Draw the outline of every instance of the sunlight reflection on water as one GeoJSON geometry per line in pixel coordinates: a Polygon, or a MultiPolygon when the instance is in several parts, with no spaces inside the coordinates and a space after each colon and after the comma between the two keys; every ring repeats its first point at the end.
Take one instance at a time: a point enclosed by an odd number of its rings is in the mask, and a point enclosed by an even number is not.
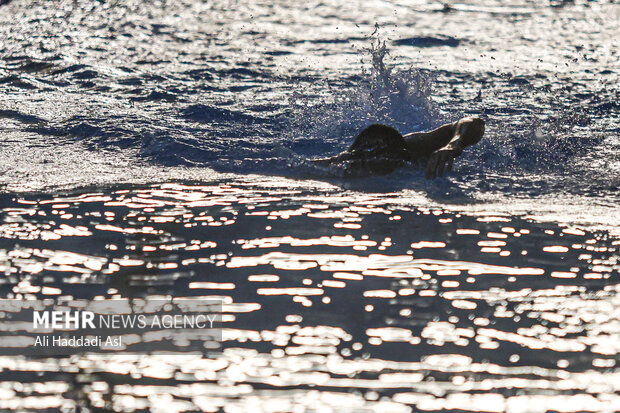
{"type": "Polygon", "coordinates": [[[62,296],[91,297],[190,296],[224,300],[224,334],[220,351],[203,355],[163,356],[84,355],[76,359],[29,359],[22,357],[0,357],[1,367],[21,377],[24,384],[5,380],[0,406],[41,409],[78,402],[130,411],[166,402],[167,411],[206,410],[248,411],[259,399],[264,411],[294,411],[296,405],[319,411],[410,411],[411,407],[431,411],[450,409],[485,411],[548,411],[616,410],[620,404],[616,365],[620,330],[617,240],[605,233],[534,222],[511,216],[479,216],[387,203],[360,195],[348,199],[337,192],[239,185],[189,185],[169,184],[115,190],[106,195],[85,193],[71,196],[28,195],[3,204],[0,231],[0,269],[4,274],[3,297],[25,298],[62,296]],[[70,383],[56,384],[56,370],[73,379],[70,383]],[[32,371],[42,371],[45,379],[29,378],[32,371]]]}

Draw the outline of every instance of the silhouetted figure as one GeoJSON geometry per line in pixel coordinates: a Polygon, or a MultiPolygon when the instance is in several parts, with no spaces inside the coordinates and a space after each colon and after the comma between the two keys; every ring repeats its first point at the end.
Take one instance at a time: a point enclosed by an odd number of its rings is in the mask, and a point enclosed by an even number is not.
{"type": "Polygon", "coordinates": [[[369,126],[358,135],[349,149],[337,155],[327,158],[311,160],[315,164],[321,166],[337,166],[343,169],[346,177],[360,177],[372,175],[385,175],[391,173],[397,168],[409,162],[424,166],[426,170],[426,178],[434,178],[438,176],[442,176],[445,170],[451,171],[454,159],[461,155],[464,148],[474,145],[482,138],[486,126],[482,119],[475,117],[467,117],[453,123],[447,124],[428,132],[415,132],[403,136],[395,129],[389,126],[377,124],[369,126]]]}

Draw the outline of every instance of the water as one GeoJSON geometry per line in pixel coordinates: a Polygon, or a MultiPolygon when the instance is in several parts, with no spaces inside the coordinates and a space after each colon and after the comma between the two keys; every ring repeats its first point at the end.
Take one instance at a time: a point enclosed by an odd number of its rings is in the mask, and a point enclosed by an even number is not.
{"type": "Polygon", "coordinates": [[[0,357],[3,369],[0,408],[25,411],[85,408],[118,411],[439,411],[619,411],[618,346],[619,149],[618,28],[620,9],[614,2],[524,2],[469,1],[454,4],[374,1],[348,5],[335,2],[91,2],[38,3],[15,0],[0,6],[0,186],[0,267],[5,274],[2,297],[74,297],[199,296],[223,298],[229,316],[220,353],[202,355],[132,357],[95,355],[48,359],[0,357]],[[422,171],[403,169],[386,177],[343,181],[335,171],[316,170],[304,160],[345,150],[360,129],[372,122],[390,123],[403,132],[427,129],[466,115],[480,115],[488,122],[484,140],[455,163],[455,171],[444,178],[425,182],[422,171]]]}

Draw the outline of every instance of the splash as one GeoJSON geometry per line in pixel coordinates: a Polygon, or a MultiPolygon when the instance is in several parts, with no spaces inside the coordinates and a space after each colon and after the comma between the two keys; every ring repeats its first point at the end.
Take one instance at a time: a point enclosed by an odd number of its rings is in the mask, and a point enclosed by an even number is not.
{"type": "MultiPolygon", "coordinates": [[[[602,140],[600,135],[592,134],[587,127],[594,121],[587,109],[572,97],[569,88],[550,89],[548,85],[539,86],[533,78],[505,73],[500,74],[486,73],[486,86],[473,101],[459,101],[446,104],[445,91],[436,91],[439,73],[413,67],[402,70],[389,62],[389,49],[386,41],[374,36],[362,58],[364,65],[359,76],[353,76],[332,84],[327,81],[303,92],[294,94],[290,100],[291,116],[287,139],[290,149],[302,157],[327,155],[345,149],[361,129],[373,123],[389,124],[404,133],[428,129],[466,115],[481,115],[489,124],[486,139],[473,151],[468,151],[461,161],[465,173],[492,172],[513,177],[532,172],[547,175],[562,174],[568,165],[573,169],[583,161],[602,140]],[[520,98],[516,101],[500,92],[507,87],[515,89],[520,98]],[[438,100],[444,101],[445,107],[439,108],[438,100]]],[[[469,81],[453,79],[441,82],[441,88],[459,89],[469,81]]]]}
{"type": "Polygon", "coordinates": [[[344,149],[361,129],[373,123],[379,123],[392,125],[404,133],[426,129],[435,126],[442,121],[437,105],[432,98],[436,75],[432,73],[412,67],[404,70],[398,70],[386,62],[389,53],[385,40],[373,39],[369,47],[364,49],[363,64],[369,58],[370,69],[363,67],[360,75],[351,77],[336,85],[321,85],[329,90],[318,99],[311,91],[295,94],[290,98],[291,113],[289,133],[289,139],[293,144],[293,149],[304,155],[324,154],[336,148],[344,149]]]}

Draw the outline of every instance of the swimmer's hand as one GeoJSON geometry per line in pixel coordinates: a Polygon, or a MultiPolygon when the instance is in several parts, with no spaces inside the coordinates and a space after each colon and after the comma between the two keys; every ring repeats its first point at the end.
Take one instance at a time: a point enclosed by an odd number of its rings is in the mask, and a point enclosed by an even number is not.
{"type": "Polygon", "coordinates": [[[425,177],[428,179],[433,179],[439,176],[443,176],[445,170],[451,171],[454,159],[461,155],[464,148],[464,144],[460,138],[453,140],[445,146],[433,152],[430,156],[427,163],[425,177]]]}
{"type": "Polygon", "coordinates": [[[425,175],[427,179],[433,179],[438,176],[443,176],[445,170],[451,171],[454,159],[461,155],[465,147],[474,145],[479,142],[484,133],[485,127],[485,123],[482,119],[475,117],[466,117],[452,124],[454,133],[453,137],[447,145],[431,153],[427,163],[425,175]]]}

